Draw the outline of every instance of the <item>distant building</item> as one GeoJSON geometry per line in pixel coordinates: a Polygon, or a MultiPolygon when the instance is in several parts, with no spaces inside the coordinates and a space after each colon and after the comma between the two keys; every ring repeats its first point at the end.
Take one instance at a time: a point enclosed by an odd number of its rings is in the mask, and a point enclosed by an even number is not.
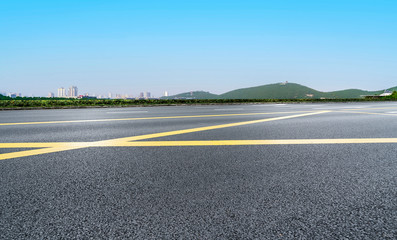
{"type": "Polygon", "coordinates": [[[378,99],[382,97],[391,96],[392,94],[392,92],[388,90],[385,90],[382,94],[376,95],[366,95],[361,97],[365,97],[367,99],[378,99]]]}
{"type": "Polygon", "coordinates": [[[19,95],[16,93],[10,93],[9,92],[8,97],[15,98],[19,95]]]}
{"type": "Polygon", "coordinates": [[[57,96],[61,98],[64,97],[68,97],[66,96],[66,92],[65,88],[61,87],[62,88],[58,88],[58,92],[57,96]]]}
{"type": "Polygon", "coordinates": [[[388,96],[392,95],[392,91],[386,90],[381,94],[378,96],[388,96]]]}
{"type": "Polygon", "coordinates": [[[144,98],[144,93],[142,91],[139,95],[139,98],[144,98]]]}
{"type": "Polygon", "coordinates": [[[149,92],[145,92],[144,95],[145,100],[146,99],[151,98],[151,93],[149,92]]]}
{"type": "Polygon", "coordinates": [[[287,81],[280,83],[280,85],[287,85],[288,83],[288,81],[287,81]]]}
{"type": "Polygon", "coordinates": [[[68,91],[68,97],[76,98],[78,95],[78,88],[75,86],[71,86],[68,91]]]}
{"type": "Polygon", "coordinates": [[[97,99],[97,97],[93,96],[84,95],[80,95],[76,98],[83,99],[97,99]]]}
{"type": "Polygon", "coordinates": [[[165,97],[168,97],[169,96],[168,91],[165,91],[164,94],[165,97]]]}
{"type": "Polygon", "coordinates": [[[54,93],[50,92],[49,92],[47,97],[50,98],[54,98],[55,97],[54,93]]]}
{"type": "Polygon", "coordinates": [[[378,96],[389,96],[393,94],[391,93],[383,93],[378,96]]]}

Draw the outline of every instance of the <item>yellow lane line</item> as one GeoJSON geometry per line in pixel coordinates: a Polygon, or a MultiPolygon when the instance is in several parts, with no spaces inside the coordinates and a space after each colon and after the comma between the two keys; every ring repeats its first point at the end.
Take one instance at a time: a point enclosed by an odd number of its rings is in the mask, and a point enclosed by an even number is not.
{"type": "Polygon", "coordinates": [[[97,146],[102,146],[100,145],[109,146],[113,144],[117,144],[121,142],[135,141],[168,136],[177,135],[181,134],[197,132],[211,130],[223,128],[239,126],[258,123],[273,121],[300,117],[326,113],[331,111],[317,111],[319,112],[314,112],[302,114],[292,115],[279,117],[248,121],[233,123],[217,125],[212,126],[202,127],[173,131],[158,133],[143,135],[116,139],[100,141],[96,142],[97,146]]]}
{"type": "Polygon", "coordinates": [[[158,117],[154,117],[136,118],[132,118],[110,119],[105,119],[83,120],[79,120],[59,121],[55,121],[33,122],[28,122],[6,123],[0,123],[0,126],[21,125],[43,124],[48,124],[69,123],[76,123],[95,122],[99,122],[120,121],[128,121],[145,120],[166,119],[173,119],[194,118],[219,117],[230,116],[244,116],[259,115],[280,114],[285,114],[303,112],[311,112],[309,111],[294,111],[292,112],[280,112],[258,113],[250,113],[232,114],[228,114],[206,115],[202,115],[182,116],[178,116],[158,117]]]}
{"type": "Polygon", "coordinates": [[[51,148],[47,148],[31,150],[15,152],[0,154],[0,160],[2,160],[14,158],[30,156],[43,154],[57,152],[71,150],[82,148],[86,148],[84,147],[49,147],[51,148]]]}
{"type": "Polygon", "coordinates": [[[221,146],[266,145],[298,145],[321,144],[353,144],[388,143],[397,143],[397,138],[351,138],[349,139],[298,139],[254,140],[226,140],[192,141],[148,141],[126,142],[120,142],[109,145],[93,145],[88,142],[77,147],[73,142],[69,146],[57,147],[53,147],[31,150],[16,152],[0,154],[0,160],[37,155],[84,148],[89,147],[144,147],[189,146],[221,146]]]}
{"type": "Polygon", "coordinates": [[[140,147],[169,146],[224,146],[247,145],[291,145],[314,144],[349,144],[372,143],[397,143],[397,138],[354,138],[350,139],[294,139],[272,140],[219,140],[197,141],[148,141],[126,142],[122,142],[111,145],[114,147],[140,147]]]}
{"type": "Polygon", "coordinates": [[[63,151],[82,148],[93,147],[105,147],[118,146],[129,141],[134,141],[155,138],[174,135],[188,133],[210,130],[244,125],[279,120],[300,117],[325,113],[331,111],[320,111],[316,112],[312,112],[303,114],[292,115],[280,117],[271,118],[241,122],[196,128],[181,130],[137,136],[108,140],[92,142],[74,142],[66,143],[68,142],[59,143],[61,142],[49,143],[1,143],[0,148],[23,148],[44,147],[46,148],[16,152],[0,154],[0,160],[21,157],[50,153],[63,151]]]}

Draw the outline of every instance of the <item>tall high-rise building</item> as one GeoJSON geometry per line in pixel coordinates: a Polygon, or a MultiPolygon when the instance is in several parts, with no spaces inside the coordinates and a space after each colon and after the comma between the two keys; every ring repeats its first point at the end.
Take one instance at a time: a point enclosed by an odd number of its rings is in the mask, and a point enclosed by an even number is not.
{"type": "Polygon", "coordinates": [[[166,97],[170,96],[168,95],[168,91],[165,91],[164,94],[165,98],[166,97]]]}
{"type": "Polygon", "coordinates": [[[61,97],[66,97],[66,92],[65,88],[61,87],[62,88],[58,88],[58,95],[56,96],[61,97]]]}
{"type": "Polygon", "coordinates": [[[144,98],[144,93],[142,91],[139,95],[139,98],[144,98]]]}
{"type": "Polygon", "coordinates": [[[75,86],[71,86],[68,91],[68,97],[77,97],[78,95],[78,88],[75,86]]]}
{"type": "Polygon", "coordinates": [[[49,98],[54,98],[54,93],[53,92],[49,92],[48,95],[49,98]]]}

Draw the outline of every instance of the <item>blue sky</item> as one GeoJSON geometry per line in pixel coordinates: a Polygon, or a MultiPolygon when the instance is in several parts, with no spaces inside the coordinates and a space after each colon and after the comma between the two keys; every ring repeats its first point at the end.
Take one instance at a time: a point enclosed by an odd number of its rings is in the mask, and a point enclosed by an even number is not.
{"type": "Polygon", "coordinates": [[[194,90],[204,90],[219,94],[234,89],[285,81],[295,82],[325,91],[353,88],[376,90],[397,86],[397,1],[391,0],[297,1],[293,0],[273,1],[262,0],[226,1],[165,1],[120,1],[86,1],[2,0],[0,6],[0,92],[21,92],[26,95],[46,95],[62,86],[78,85],[80,91],[98,94],[117,93],[138,95],[141,91],[149,91],[158,97],[166,90],[173,94],[194,90]]]}

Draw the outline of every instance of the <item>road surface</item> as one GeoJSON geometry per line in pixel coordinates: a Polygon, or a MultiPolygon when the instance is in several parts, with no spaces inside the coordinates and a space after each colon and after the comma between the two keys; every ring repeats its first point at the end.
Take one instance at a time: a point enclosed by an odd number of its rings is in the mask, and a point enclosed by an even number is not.
{"type": "Polygon", "coordinates": [[[208,105],[165,107],[6,111],[0,111],[0,235],[1,239],[129,239],[288,239],[292,238],[319,239],[397,239],[397,103],[365,103],[222,105],[208,105]]]}

